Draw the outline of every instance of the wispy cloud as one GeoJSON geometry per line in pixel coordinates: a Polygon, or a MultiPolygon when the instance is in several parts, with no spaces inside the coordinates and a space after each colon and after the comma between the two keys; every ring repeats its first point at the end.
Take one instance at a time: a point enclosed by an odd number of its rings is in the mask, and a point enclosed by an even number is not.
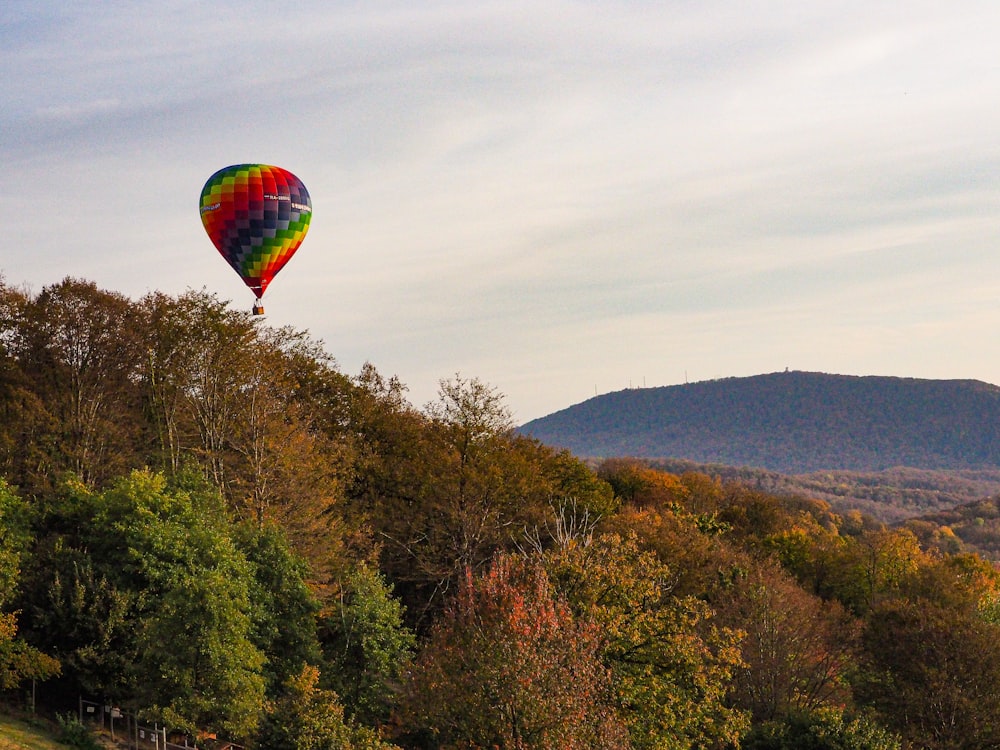
{"type": "Polygon", "coordinates": [[[991,299],[1000,265],[996,251],[1000,58],[993,38],[1000,11],[995,3],[783,2],[440,2],[420,3],[108,2],[94,6],[15,0],[5,7],[0,33],[0,154],[7,176],[0,195],[9,217],[0,269],[11,280],[40,286],[72,273],[131,294],[206,286],[242,303],[246,295],[204,237],[193,206],[202,182],[221,165],[251,160],[280,164],[302,176],[314,197],[315,221],[302,251],[268,292],[272,320],[311,329],[350,372],[367,360],[402,377],[419,405],[433,396],[437,379],[459,371],[495,382],[524,420],[641,379],[651,385],[793,367],[863,374],[1000,379],[1000,363],[984,340],[1000,321],[991,299]]]}

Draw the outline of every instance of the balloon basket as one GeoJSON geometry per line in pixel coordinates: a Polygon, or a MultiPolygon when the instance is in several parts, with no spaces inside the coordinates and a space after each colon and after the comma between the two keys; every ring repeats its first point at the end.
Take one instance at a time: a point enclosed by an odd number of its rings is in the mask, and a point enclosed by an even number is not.
{"type": "Polygon", "coordinates": [[[264,308],[261,302],[259,300],[253,304],[253,315],[264,315],[264,308]]]}

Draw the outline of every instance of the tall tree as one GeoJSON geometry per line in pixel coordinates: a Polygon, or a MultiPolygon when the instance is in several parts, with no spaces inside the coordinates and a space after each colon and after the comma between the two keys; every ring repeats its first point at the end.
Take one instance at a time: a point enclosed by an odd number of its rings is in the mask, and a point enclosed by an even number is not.
{"type": "Polygon", "coordinates": [[[362,562],[347,571],[339,588],[339,597],[330,604],[321,621],[322,644],[325,657],[325,682],[338,693],[350,717],[372,726],[386,723],[395,704],[402,675],[409,664],[415,645],[415,635],[403,624],[403,609],[380,574],[362,562]]]}
{"type": "Polygon", "coordinates": [[[773,562],[765,561],[748,566],[744,574],[736,578],[732,586],[713,598],[720,622],[745,633],[741,643],[742,664],[734,670],[730,699],[733,705],[749,711],[755,723],[785,717],[798,712],[810,712],[825,707],[851,705],[851,693],[848,680],[854,669],[860,625],[836,602],[825,602],[805,591],[773,562]]]}
{"type": "Polygon", "coordinates": [[[40,453],[41,437],[51,429],[51,417],[35,392],[18,356],[23,350],[24,313],[30,298],[26,292],[8,287],[0,275],[0,474],[20,486],[29,488],[37,482],[37,465],[44,462],[40,453]]]}
{"type": "Polygon", "coordinates": [[[123,295],[99,290],[94,283],[69,278],[47,287],[24,308],[24,329],[17,354],[23,368],[35,385],[35,390],[55,420],[55,432],[49,436],[49,474],[72,470],[87,483],[97,486],[135,465],[135,430],[139,422],[138,364],[141,360],[141,339],[133,323],[133,306],[123,295]]]}
{"type": "Polygon", "coordinates": [[[382,543],[381,564],[403,600],[412,623],[425,624],[440,608],[467,566],[475,570],[485,566],[498,550],[513,549],[526,530],[554,524],[559,507],[570,501],[596,512],[609,512],[614,505],[609,486],[572,457],[514,433],[511,418],[501,393],[476,379],[456,378],[442,381],[438,401],[427,405],[424,415],[411,410],[398,388],[368,374],[358,405],[363,461],[350,493],[352,508],[366,518],[382,543]]]}

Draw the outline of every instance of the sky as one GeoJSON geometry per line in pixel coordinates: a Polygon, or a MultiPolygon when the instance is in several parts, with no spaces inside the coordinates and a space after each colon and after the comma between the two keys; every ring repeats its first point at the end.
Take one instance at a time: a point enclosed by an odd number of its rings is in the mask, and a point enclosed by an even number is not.
{"type": "Polygon", "coordinates": [[[418,408],[435,399],[442,378],[479,378],[503,394],[518,424],[606,392],[789,370],[1000,382],[1000,45],[1000,4],[992,0],[836,0],[521,0],[262,2],[7,0],[0,9],[0,203],[3,207],[0,271],[7,282],[36,292],[70,275],[130,296],[206,289],[248,311],[254,298],[209,242],[199,219],[198,196],[208,176],[227,164],[266,163],[289,169],[307,185],[314,209],[309,235],[264,297],[267,324],[308,330],[351,376],[369,361],[384,375],[398,375],[418,408]]]}

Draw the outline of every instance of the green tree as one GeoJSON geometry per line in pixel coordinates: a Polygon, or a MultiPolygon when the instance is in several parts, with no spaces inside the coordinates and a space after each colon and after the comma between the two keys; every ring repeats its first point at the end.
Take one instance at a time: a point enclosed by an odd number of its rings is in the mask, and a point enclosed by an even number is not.
{"type": "Polygon", "coordinates": [[[323,648],[325,655],[327,682],[341,698],[349,715],[368,726],[386,722],[395,703],[401,678],[410,661],[415,644],[414,634],[403,623],[402,605],[392,597],[390,588],[379,573],[362,563],[348,572],[341,586],[339,598],[332,602],[322,622],[323,648]]]}
{"type": "Polygon", "coordinates": [[[307,584],[309,572],[306,565],[291,549],[282,531],[272,523],[261,528],[253,524],[241,524],[235,528],[235,541],[249,563],[251,570],[249,593],[253,643],[265,656],[264,672],[268,696],[276,696],[288,679],[300,673],[303,665],[318,665],[322,659],[317,633],[317,621],[321,605],[307,584]]]}
{"type": "Polygon", "coordinates": [[[268,750],[390,750],[394,746],[380,740],[376,733],[345,718],[344,711],[335,692],[318,687],[320,676],[316,667],[304,666],[301,672],[287,680],[282,696],[267,714],[257,736],[257,745],[268,750]]]}
{"type": "Polygon", "coordinates": [[[16,591],[19,582],[21,561],[31,541],[30,512],[26,503],[0,477],[0,689],[11,689],[27,679],[43,680],[56,675],[60,672],[61,666],[57,660],[32,647],[17,637],[17,613],[5,610],[16,591]]]}
{"type": "Polygon", "coordinates": [[[204,728],[238,738],[250,736],[256,727],[264,702],[263,655],[252,643],[245,573],[240,575],[227,563],[187,574],[180,574],[159,597],[153,614],[146,621],[138,643],[140,656],[137,666],[142,675],[136,700],[146,714],[176,728],[191,732],[204,728]]]}
{"type": "Polygon", "coordinates": [[[258,719],[264,698],[263,657],[251,642],[250,598],[252,569],[229,535],[230,526],[218,494],[206,485],[193,492],[169,486],[162,475],[135,471],[100,494],[70,482],[59,496],[47,503],[38,524],[48,531],[33,551],[23,614],[33,643],[50,645],[52,653],[65,657],[67,678],[104,696],[135,708],[148,708],[152,714],[178,727],[212,729],[239,735],[249,733],[258,719]]]}
{"type": "Polygon", "coordinates": [[[780,721],[771,721],[754,727],[740,743],[741,750],[899,750],[902,746],[900,737],[887,730],[868,714],[849,716],[834,707],[819,710],[793,712],[780,721]]]}
{"type": "Polygon", "coordinates": [[[735,668],[741,663],[736,632],[712,625],[710,607],[692,596],[674,597],[671,592],[673,574],[652,552],[642,550],[635,536],[624,537],[605,533],[584,544],[573,541],[546,554],[546,565],[559,593],[567,598],[578,616],[594,623],[602,635],[601,658],[611,671],[613,689],[628,726],[633,748],[664,748],[711,747],[736,742],[747,726],[747,715],[726,705],[725,698],[735,668]]]}
{"type": "Polygon", "coordinates": [[[115,536],[126,549],[125,572],[138,578],[137,592],[144,619],[138,632],[137,670],[142,674],[137,699],[170,724],[184,729],[209,728],[240,736],[248,735],[256,724],[264,699],[263,656],[251,641],[250,598],[251,568],[229,535],[228,521],[215,494],[207,489],[200,494],[169,490],[163,476],[135,471],[104,494],[96,525],[105,534],[115,536]]]}

